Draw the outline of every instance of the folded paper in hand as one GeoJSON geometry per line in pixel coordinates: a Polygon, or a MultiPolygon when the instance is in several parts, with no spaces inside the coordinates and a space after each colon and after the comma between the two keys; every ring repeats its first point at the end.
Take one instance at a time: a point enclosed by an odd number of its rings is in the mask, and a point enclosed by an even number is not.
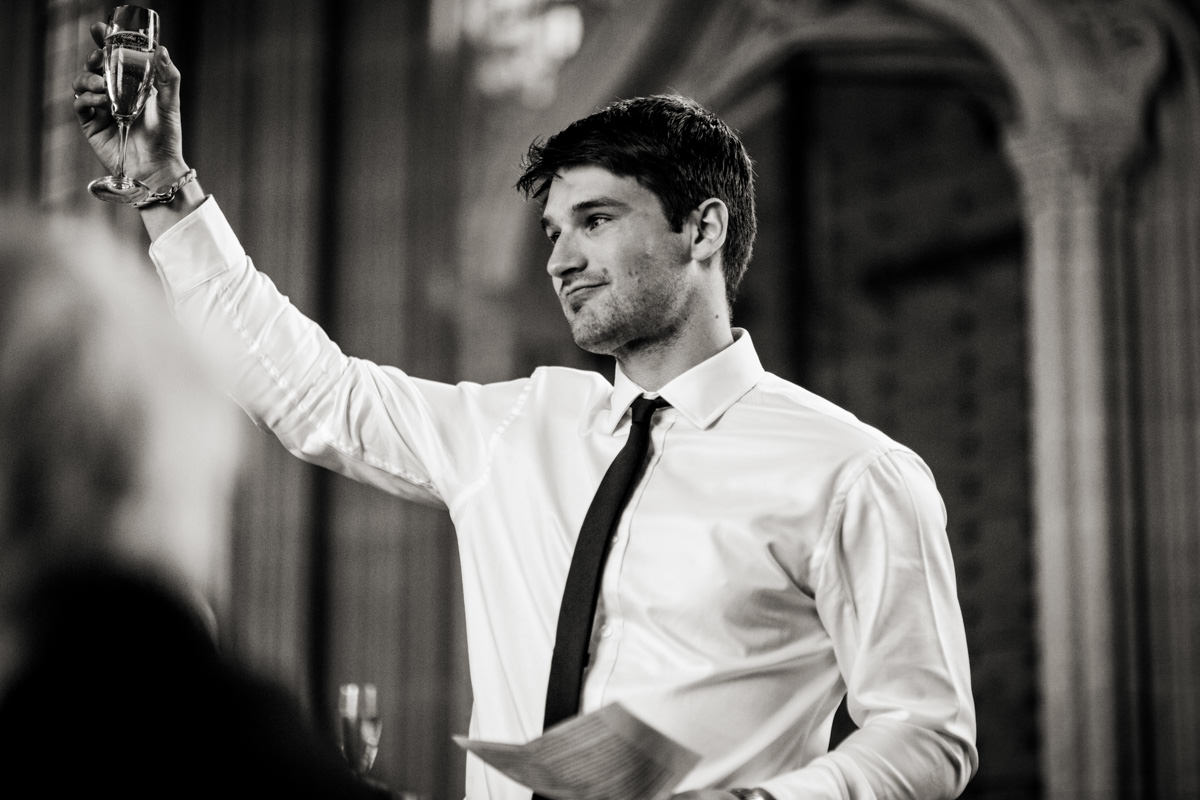
{"type": "Polygon", "coordinates": [[[511,744],[474,740],[455,735],[455,742],[498,770],[542,796],[556,800],[663,800],[699,760],[699,755],[661,733],[632,714],[619,704],[611,704],[596,711],[569,719],[550,728],[539,737],[525,744],[511,744]]]}

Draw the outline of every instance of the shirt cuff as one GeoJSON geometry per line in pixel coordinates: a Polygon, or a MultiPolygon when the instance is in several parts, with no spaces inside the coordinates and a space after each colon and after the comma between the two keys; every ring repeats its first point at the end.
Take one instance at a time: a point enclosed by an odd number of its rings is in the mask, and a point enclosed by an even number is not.
{"type": "Polygon", "coordinates": [[[150,246],[149,254],[172,302],[177,304],[198,287],[220,274],[244,262],[246,255],[238,239],[212,196],[207,196],[199,206],[158,237],[150,246]]]}

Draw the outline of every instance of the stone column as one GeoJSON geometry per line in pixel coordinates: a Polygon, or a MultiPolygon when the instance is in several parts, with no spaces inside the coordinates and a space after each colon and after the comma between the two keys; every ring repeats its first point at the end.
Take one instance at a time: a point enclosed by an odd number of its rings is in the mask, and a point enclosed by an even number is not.
{"type": "Polygon", "coordinates": [[[1120,478],[1127,453],[1118,452],[1118,434],[1124,428],[1114,389],[1125,380],[1118,358],[1122,334],[1118,299],[1122,246],[1110,233],[1122,223],[1127,169],[1144,134],[1142,125],[1151,89],[1160,74],[1164,40],[1138,3],[1066,4],[1006,2],[1004,36],[978,30],[1014,83],[1020,116],[1007,133],[1007,144],[1024,193],[1027,233],[1035,555],[1041,650],[1042,768],[1047,797],[1117,798],[1135,779],[1128,773],[1138,747],[1136,732],[1120,725],[1133,675],[1121,672],[1122,656],[1131,647],[1119,622],[1132,600],[1113,569],[1128,533],[1123,521],[1128,510],[1120,478]]]}
{"type": "Polygon", "coordinates": [[[1058,121],[1049,121],[1010,136],[1009,149],[1021,180],[1027,216],[1029,339],[1035,527],[1036,590],[1040,622],[1043,737],[1042,761],[1049,797],[1075,795],[1096,798],[1110,797],[1117,784],[1116,704],[1115,700],[1112,557],[1114,520],[1110,500],[1110,431],[1106,383],[1110,370],[1106,345],[1105,250],[1103,244],[1108,191],[1126,155],[1124,144],[1058,121]]]}

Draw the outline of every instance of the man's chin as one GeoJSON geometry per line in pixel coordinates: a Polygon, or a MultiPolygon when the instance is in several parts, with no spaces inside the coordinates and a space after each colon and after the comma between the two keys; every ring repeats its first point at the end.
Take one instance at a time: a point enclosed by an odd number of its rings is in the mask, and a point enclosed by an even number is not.
{"type": "Polygon", "coordinates": [[[615,350],[609,342],[583,339],[577,337],[575,340],[576,345],[581,349],[587,352],[595,355],[610,356],[614,354],[615,350]]]}
{"type": "Polygon", "coordinates": [[[593,329],[574,321],[571,325],[572,336],[576,345],[584,351],[597,355],[611,355],[616,351],[611,337],[604,332],[593,329]]]}

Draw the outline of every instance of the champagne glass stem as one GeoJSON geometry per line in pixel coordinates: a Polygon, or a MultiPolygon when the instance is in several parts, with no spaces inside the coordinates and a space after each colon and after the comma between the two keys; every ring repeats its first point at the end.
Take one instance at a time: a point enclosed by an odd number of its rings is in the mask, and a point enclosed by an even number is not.
{"type": "Polygon", "coordinates": [[[129,131],[129,122],[121,119],[117,120],[119,139],[119,157],[116,176],[120,179],[124,180],[126,176],[125,171],[125,166],[126,148],[129,131]]]}

